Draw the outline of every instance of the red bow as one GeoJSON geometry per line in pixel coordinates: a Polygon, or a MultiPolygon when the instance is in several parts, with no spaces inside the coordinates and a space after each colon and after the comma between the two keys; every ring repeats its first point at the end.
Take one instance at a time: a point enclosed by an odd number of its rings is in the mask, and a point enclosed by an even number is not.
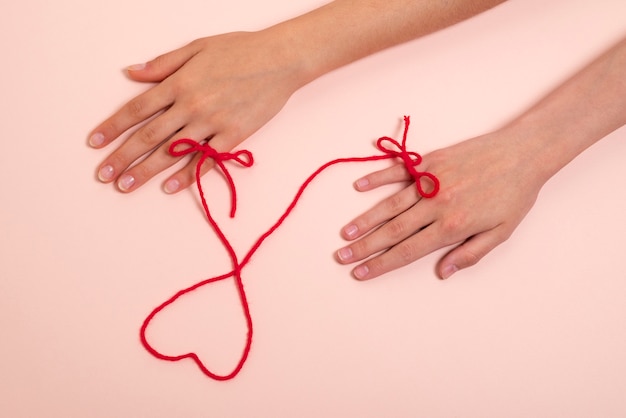
{"type": "Polygon", "coordinates": [[[222,153],[217,151],[207,143],[202,144],[190,139],[181,139],[172,143],[169,149],[171,155],[180,157],[197,152],[201,153],[195,172],[197,186],[206,216],[231,258],[233,270],[227,273],[204,280],[179,291],[157,307],[145,318],[140,331],[141,342],[148,351],[157,358],[169,361],[179,361],[185,359],[191,359],[197,364],[201,371],[211,378],[218,380],[232,379],[240,372],[248,356],[251,347],[253,331],[252,319],[241,275],[243,269],[265,240],[277,230],[294,208],[307,187],[318,175],[331,166],[339,163],[372,161],[395,158],[401,158],[405,167],[416,183],[419,194],[426,198],[435,196],[439,189],[439,180],[431,173],[417,171],[415,167],[421,163],[422,158],[418,153],[406,151],[406,142],[409,123],[409,118],[405,116],[405,127],[402,145],[392,138],[382,137],[377,142],[377,147],[385,154],[366,157],[341,158],[330,161],[320,167],[304,181],[289,206],[280,217],[266,232],[261,235],[240,261],[231,244],[209,211],[200,180],[202,165],[206,159],[212,158],[225,176],[231,191],[231,217],[234,217],[236,209],[236,189],[232,178],[223,161],[233,160],[245,167],[253,166],[253,156],[249,151],[243,150],[232,153],[222,153]],[[233,277],[235,281],[248,331],[245,345],[235,368],[228,374],[218,375],[207,368],[197,354],[193,352],[172,356],[161,353],[152,347],[146,336],[147,328],[156,315],[180,297],[208,284],[233,277]],[[433,185],[433,190],[427,194],[421,186],[422,177],[429,178],[433,185]],[[399,151],[385,147],[384,142],[391,142],[399,151]],[[184,145],[184,149],[176,149],[180,145],[184,145]]]}
{"type": "MultiPolygon", "coordinates": [[[[233,160],[241,165],[245,167],[251,167],[254,162],[253,156],[251,152],[247,150],[240,150],[233,153],[225,152],[219,152],[212,147],[207,143],[202,144],[190,139],[180,139],[171,144],[169,148],[169,153],[173,156],[179,157],[198,152],[202,153],[197,165],[198,175],[201,165],[209,158],[213,159],[224,175],[231,191],[231,207],[230,218],[234,217],[236,210],[236,188],[233,180],[229,172],[224,164],[224,161],[233,160]],[[178,151],[176,147],[181,144],[188,145],[183,149],[178,151]]],[[[201,195],[203,194],[200,184],[198,184],[201,195]]]]}
{"type": "Polygon", "coordinates": [[[407,135],[410,122],[410,117],[404,116],[405,125],[403,139],[401,144],[394,139],[387,137],[383,137],[379,138],[376,144],[381,151],[390,156],[400,158],[403,162],[405,168],[415,181],[418,192],[422,197],[429,198],[433,197],[438,193],[440,186],[439,181],[436,176],[429,172],[421,172],[414,168],[422,162],[422,156],[416,152],[408,151],[406,147],[407,135]],[[430,192],[426,192],[421,184],[422,177],[426,177],[432,182],[433,188],[430,192]],[[399,151],[386,147],[383,142],[389,142],[395,146],[399,151]]]}

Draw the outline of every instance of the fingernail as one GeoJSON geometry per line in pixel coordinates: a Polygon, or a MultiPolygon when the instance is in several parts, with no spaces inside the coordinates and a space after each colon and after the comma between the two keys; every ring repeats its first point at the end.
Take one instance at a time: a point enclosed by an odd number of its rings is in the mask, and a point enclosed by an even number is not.
{"type": "Polygon", "coordinates": [[[360,178],[362,179],[358,179],[355,183],[356,187],[360,189],[367,187],[370,183],[368,179],[366,178],[360,178]]]}
{"type": "Polygon", "coordinates": [[[445,267],[442,272],[442,278],[445,279],[449,278],[451,276],[460,269],[455,265],[453,264],[445,267]]]}
{"type": "Polygon", "coordinates": [[[146,63],[139,63],[141,64],[136,64],[128,66],[127,69],[127,70],[132,71],[139,71],[145,69],[146,65],[146,63]]]}
{"type": "Polygon", "coordinates": [[[177,192],[180,186],[180,182],[176,179],[170,179],[165,183],[164,188],[164,190],[167,194],[177,192]]]}
{"type": "Polygon", "coordinates": [[[356,225],[352,224],[344,228],[344,231],[345,235],[349,238],[355,238],[358,232],[358,228],[356,225]]]}
{"type": "Polygon", "coordinates": [[[90,146],[95,147],[101,146],[104,143],[105,139],[104,135],[100,133],[95,133],[89,138],[89,142],[90,146]]]}
{"type": "Polygon", "coordinates": [[[134,177],[132,175],[128,174],[124,174],[120,179],[118,183],[118,187],[123,191],[127,191],[134,185],[135,181],[134,177]]]}
{"type": "Polygon", "coordinates": [[[358,267],[353,271],[354,276],[358,279],[360,280],[366,278],[369,272],[369,268],[367,266],[363,265],[358,267]]]}
{"type": "Polygon", "coordinates": [[[114,168],[110,165],[106,165],[102,167],[101,167],[99,171],[98,172],[98,176],[99,180],[103,182],[107,182],[113,179],[114,177],[114,168]]]}
{"type": "Polygon", "coordinates": [[[340,260],[343,261],[347,261],[351,259],[353,254],[352,250],[349,247],[345,247],[345,248],[340,249],[337,253],[340,260]]]}

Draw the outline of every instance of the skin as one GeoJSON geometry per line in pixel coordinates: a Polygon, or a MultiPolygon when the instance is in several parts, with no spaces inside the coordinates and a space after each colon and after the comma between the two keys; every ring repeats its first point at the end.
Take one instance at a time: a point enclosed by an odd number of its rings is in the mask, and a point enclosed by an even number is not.
{"type": "MultiPolygon", "coordinates": [[[[419,37],[453,24],[495,6],[505,0],[337,0],[309,13],[258,32],[237,32],[200,39],[146,63],[128,67],[128,74],[133,80],[157,84],[130,101],[91,132],[88,143],[95,148],[108,148],[113,142],[119,146],[108,155],[97,169],[99,179],[105,183],[114,183],[122,192],[132,192],[178,161],[166,152],[172,140],[183,137],[208,139],[217,151],[229,151],[255,132],[278,112],[296,90],[328,72],[381,50],[419,37]],[[128,131],[132,132],[125,140],[121,137],[128,131]]],[[[337,252],[338,261],[345,264],[357,263],[352,273],[358,280],[370,279],[410,263],[437,249],[456,244],[438,263],[437,272],[442,279],[474,264],[510,236],[531,208],[546,181],[585,149],[626,122],[624,74],[626,70],[626,47],[623,41],[516,120],[498,131],[465,141],[425,156],[420,170],[436,173],[443,187],[434,199],[419,199],[413,183],[352,221],[341,232],[351,243],[337,252]]],[[[356,189],[365,191],[391,183],[410,181],[401,165],[367,175],[356,182],[356,189]]],[[[196,157],[166,180],[164,191],[174,193],[193,184],[196,157]]],[[[206,163],[203,172],[212,167],[206,163]]]]}
{"type": "MultiPolygon", "coordinates": [[[[353,270],[353,275],[360,280],[370,279],[410,263],[438,249],[457,244],[437,264],[437,274],[444,279],[461,269],[472,266],[511,235],[533,205],[542,186],[562,168],[591,145],[626,123],[626,39],[624,39],[513,122],[495,132],[458,143],[425,156],[420,169],[435,173],[441,182],[441,192],[433,199],[420,199],[413,183],[353,220],[342,231],[343,237],[354,242],[337,252],[337,259],[344,264],[359,263],[353,270]]],[[[355,183],[356,190],[367,191],[390,183],[405,182],[410,179],[402,165],[369,174],[355,183]]]]}
{"type": "MultiPolygon", "coordinates": [[[[419,37],[458,22],[496,5],[505,0],[337,0],[309,13],[257,32],[237,32],[199,39],[179,49],[160,56],[149,62],[128,67],[128,74],[133,80],[159,83],[130,101],[93,130],[89,137],[89,144],[96,149],[106,147],[115,142],[119,146],[107,156],[97,169],[98,178],[105,183],[114,183],[121,192],[132,192],[178,161],[167,153],[168,145],[177,138],[210,139],[212,147],[222,152],[231,150],[265,124],[280,110],[295,91],[323,74],[381,50],[419,37]],[[125,141],[121,137],[128,129],[132,133],[125,141]],[[143,157],[147,158],[130,168],[132,164],[143,157]]],[[[186,166],[172,175],[164,184],[164,190],[169,193],[177,192],[193,184],[196,159],[192,159],[186,166]]],[[[204,166],[204,173],[211,168],[209,163],[204,166]]]]}

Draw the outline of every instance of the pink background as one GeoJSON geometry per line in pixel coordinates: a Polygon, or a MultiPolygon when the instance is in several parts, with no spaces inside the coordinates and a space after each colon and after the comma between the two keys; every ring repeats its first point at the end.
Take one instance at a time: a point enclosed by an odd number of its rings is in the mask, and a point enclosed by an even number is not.
{"type": "MultiPolygon", "coordinates": [[[[153,359],[138,342],[138,327],[152,308],[179,289],[230,269],[227,256],[206,224],[191,191],[170,198],[160,191],[161,178],[129,196],[95,181],[95,167],[106,154],[86,147],[87,131],[146,86],[126,80],[120,69],[204,36],[229,31],[258,29],[318,6],[321,1],[252,0],[151,2],[34,1],[6,3],[0,16],[2,150],[0,168],[3,187],[0,209],[0,416],[13,417],[626,417],[626,274],[624,270],[626,130],[617,131],[585,153],[546,185],[537,204],[513,236],[475,267],[441,283],[433,273],[440,251],[381,279],[359,284],[331,256],[343,244],[338,232],[346,222],[388,194],[391,188],[362,195],[352,190],[352,180],[387,163],[371,163],[333,168],[314,184],[284,227],[263,246],[244,273],[256,331],[250,359],[237,379],[222,384],[205,378],[190,361],[174,364],[153,359]]],[[[399,136],[402,114],[412,115],[411,145],[422,153],[498,128],[626,33],[626,2],[621,0],[514,0],[470,21],[421,40],[376,55],[320,79],[298,92],[274,120],[243,144],[255,154],[255,168],[233,171],[240,196],[238,218],[226,220],[227,190],[219,176],[207,176],[205,185],[215,211],[240,254],[280,215],[301,181],[319,165],[332,158],[373,154],[372,142],[381,135],[399,136]]],[[[218,371],[227,372],[239,356],[245,331],[231,280],[203,289],[160,317],[150,332],[151,342],[167,353],[194,349],[218,371]]]]}

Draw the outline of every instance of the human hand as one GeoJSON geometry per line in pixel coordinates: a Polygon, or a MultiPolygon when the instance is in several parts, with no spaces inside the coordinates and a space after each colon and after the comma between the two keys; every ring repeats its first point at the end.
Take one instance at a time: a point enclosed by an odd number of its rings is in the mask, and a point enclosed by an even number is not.
{"type": "MultiPolygon", "coordinates": [[[[124,192],[135,190],[157,174],[176,163],[179,159],[168,154],[168,146],[178,138],[191,138],[197,140],[210,140],[211,146],[220,152],[229,151],[260,128],[280,110],[293,92],[299,88],[302,82],[298,77],[297,62],[287,48],[282,48],[280,39],[263,31],[231,33],[197,40],[179,49],[160,56],[145,64],[128,67],[128,75],[136,81],[157,82],[155,86],[126,103],[123,107],[93,130],[88,141],[92,147],[101,148],[120,140],[120,146],[106,157],[97,170],[99,179],[107,184],[116,180],[118,188],[124,192]],[[122,133],[132,128],[136,130],[122,143],[122,133]],[[145,157],[139,164],[131,165],[145,157]]],[[[166,192],[174,193],[193,184],[198,155],[184,167],[168,178],[163,187],[166,192]]],[[[210,170],[211,162],[207,161],[201,173],[210,170]]]]}
{"type": "MultiPolygon", "coordinates": [[[[428,199],[420,197],[413,182],[399,192],[384,200],[352,221],[342,229],[342,237],[353,242],[336,252],[338,261],[343,264],[357,263],[367,259],[353,270],[353,275],[360,280],[370,279],[410,263],[440,248],[456,245],[440,259],[436,271],[441,278],[447,278],[457,271],[475,264],[494,248],[508,238],[533,205],[541,187],[547,179],[543,177],[540,170],[534,170],[532,160],[523,149],[523,142],[511,132],[500,131],[463,142],[425,155],[419,170],[434,173],[438,178],[442,187],[435,197],[428,199]]],[[[370,174],[356,181],[355,186],[359,191],[367,191],[388,184],[412,180],[403,165],[399,164],[370,174]]]]}

